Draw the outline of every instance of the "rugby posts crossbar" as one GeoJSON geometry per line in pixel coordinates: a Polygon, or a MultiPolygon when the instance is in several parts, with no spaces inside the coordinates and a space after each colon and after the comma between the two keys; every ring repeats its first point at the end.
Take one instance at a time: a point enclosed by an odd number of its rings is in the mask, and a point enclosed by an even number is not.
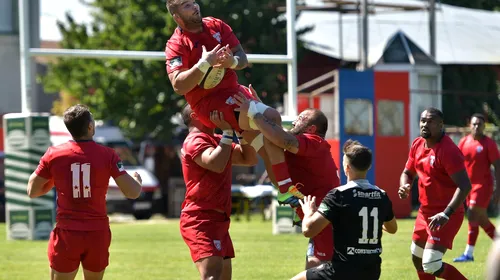
{"type": "MultiPolygon", "coordinates": [[[[38,56],[61,57],[86,58],[109,58],[135,60],[165,60],[164,52],[154,51],[134,51],[110,50],[59,49],[30,48],[29,12],[28,8],[29,0],[19,0],[19,27],[20,49],[21,89],[21,105],[23,113],[30,113],[32,109],[31,99],[32,93],[32,88],[31,67],[32,57],[38,56]]],[[[247,56],[250,63],[269,64],[287,64],[288,98],[285,105],[286,110],[285,114],[292,117],[297,116],[297,69],[296,46],[296,33],[295,29],[296,13],[296,0],[286,0],[287,36],[287,55],[281,55],[249,54],[247,56]]]]}

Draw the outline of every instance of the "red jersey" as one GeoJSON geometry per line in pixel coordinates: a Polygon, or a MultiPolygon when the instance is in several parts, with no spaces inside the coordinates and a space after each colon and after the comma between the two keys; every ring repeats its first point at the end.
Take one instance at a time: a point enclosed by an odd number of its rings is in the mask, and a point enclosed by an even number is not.
{"type": "MultiPolygon", "coordinates": [[[[216,148],[219,144],[221,137],[201,132],[191,132],[185,139],[181,153],[182,168],[186,189],[185,199],[182,205],[182,211],[211,210],[223,210],[229,217],[231,213],[231,191],[232,175],[231,160],[229,160],[223,172],[219,173],[213,172],[198,165],[194,160],[198,156],[202,154],[207,148],[216,148]]],[[[233,150],[235,146],[233,143],[233,150]]]]}
{"type": "Polygon", "coordinates": [[[316,196],[316,203],[319,205],[328,192],[341,184],[338,175],[338,169],[332,157],[330,150],[331,147],[327,141],[318,135],[305,133],[296,136],[299,143],[299,150],[296,154],[286,151],[285,158],[291,178],[294,183],[300,183],[304,186],[300,188],[301,194],[316,196]]]}
{"type": "MultiPolygon", "coordinates": [[[[218,45],[225,46],[229,44],[229,47],[232,48],[240,44],[229,25],[218,19],[211,17],[206,17],[202,19],[203,29],[202,33],[191,33],[178,27],[168,41],[165,49],[167,74],[169,74],[180,69],[189,69],[195,65],[201,57],[203,44],[208,52],[218,45]]],[[[211,89],[204,89],[198,85],[185,95],[187,102],[193,107],[203,98],[218,91],[230,88],[238,89],[238,78],[236,72],[231,69],[225,69],[224,77],[218,85],[211,89]]]]}
{"type": "MultiPolygon", "coordinates": [[[[465,169],[463,156],[459,149],[451,139],[445,134],[440,141],[431,148],[426,148],[426,140],[421,137],[416,138],[412,143],[407,162],[405,168],[410,171],[416,173],[418,177],[419,199],[421,206],[421,210],[426,213],[437,213],[443,211],[447,206],[451,200],[457,188],[457,186],[450,176],[465,169]]],[[[463,205],[461,205],[457,211],[463,211],[463,205]]]]}
{"type": "Polygon", "coordinates": [[[56,227],[68,230],[87,231],[103,230],[109,228],[109,224],[106,206],[106,196],[110,177],[116,178],[126,173],[118,156],[113,149],[100,145],[92,141],[70,141],[63,144],[49,148],[43,156],[35,172],[39,176],[54,181],[57,194],[57,204],[56,227]]]}
{"type": "Polygon", "coordinates": [[[490,168],[493,163],[500,158],[500,154],[496,144],[492,139],[486,136],[483,137],[479,140],[475,140],[470,134],[461,139],[458,146],[464,155],[465,161],[465,165],[472,185],[481,185],[484,187],[493,188],[493,177],[490,168]]]}

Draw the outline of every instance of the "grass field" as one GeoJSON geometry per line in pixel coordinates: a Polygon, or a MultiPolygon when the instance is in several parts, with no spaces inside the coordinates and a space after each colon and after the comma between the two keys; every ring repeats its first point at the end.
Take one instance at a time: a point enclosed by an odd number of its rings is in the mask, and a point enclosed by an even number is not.
{"type": "MultiPolygon", "coordinates": [[[[199,279],[196,269],[190,258],[189,252],[179,233],[178,220],[156,220],[144,222],[112,224],[113,239],[110,251],[110,265],[107,270],[105,279],[137,280],[164,279],[199,279]]],[[[233,262],[233,280],[255,279],[267,280],[288,279],[303,269],[307,240],[299,234],[274,236],[271,232],[272,223],[255,217],[250,221],[232,222],[231,233],[237,255],[233,262]]],[[[47,241],[6,241],[6,231],[5,224],[0,224],[0,279],[19,280],[27,280],[48,279],[48,263],[46,253],[47,241]]],[[[384,248],[383,255],[382,279],[418,279],[412,265],[409,248],[413,223],[413,219],[399,220],[399,232],[395,235],[384,234],[383,243],[384,248]]],[[[476,262],[456,265],[469,279],[484,279],[484,265],[491,243],[485,234],[481,231],[475,254],[476,262]]],[[[455,241],[455,249],[446,254],[445,261],[450,261],[464,250],[467,230],[465,220],[461,231],[455,241]]],[[[83,279],[79,275],[76,279],[83,279]]]]}

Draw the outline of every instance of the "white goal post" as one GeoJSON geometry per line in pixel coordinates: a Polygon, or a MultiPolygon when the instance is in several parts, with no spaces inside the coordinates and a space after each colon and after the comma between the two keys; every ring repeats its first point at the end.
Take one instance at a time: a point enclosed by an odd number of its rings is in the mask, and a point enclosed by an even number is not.
{"type": "MultiPolygon", "coordinates": [[[[21,89],[21,104],[23,113],[29,113],[32,111],[31,100],[32,91],[31,78],[31,58],[37,56],[65,57],[86,58],[109,58],[135,60],[165,60],[165,56],[163,52],[155,51],[131,51],[109,50],[60,49],[30,48],[29,34],[29,9],[28,11],[29,0],[19,0],[19,27],[20,49],[21,89]]],[[[296,0],[286,0],[287,36],[287,55],[281,55],[248,54],[249,63],[274,64],[287,64],[288,90],[286,105],[287,110],[286,115],[293,117],[297,115],[297,73],[296,40],[295,22],[296,12],[296,0]]]]}

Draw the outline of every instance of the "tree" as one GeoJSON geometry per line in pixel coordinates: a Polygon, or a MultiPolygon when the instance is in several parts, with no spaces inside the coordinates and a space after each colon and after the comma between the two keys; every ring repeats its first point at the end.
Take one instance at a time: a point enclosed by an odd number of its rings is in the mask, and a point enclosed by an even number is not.
{"type": "MultiPolygon", "coordinates": [[[[97,118],[111,121],[120,126],[131,138],[140,139],[147,135],[167,142],[172,137],[172,129],[171,118],[185,102],[183,98],[174,93],[165,70],[165,63],[160,61],[138,61],[111,59],[104,60],[90,59],[60,58],[57,62],[49,64],[48,74],[43,78],[46,89],[51,92],[65,91],[81,102],[90,106],[97,118]]],[[[66,22],[57,22],[62,35],[61,47],[72,49],[99,49],[163,51],[166,42],[176,28],[176,24],[166,10],[165,1],[129,0],[95,0],[88,3],[93,9],[93,22],[88,26],[76,23],[70,15],[66,15],[66,22]]],[[[217,17],[226,21],[233,29],[247,53],[272,54],[284,54],[286,50],[286,21],[280,21],[276,7],[285,4],[284,0],[257,1],[223,0],[198,0],[203,15],[217,17]]],[[[251,82],[257,90],[262,91],[265,102],[280,101],[282,92],[286,91],[286,65],[252,65],[243,71],[238,71],[241,84],[247,85],[251,82]]]]}

